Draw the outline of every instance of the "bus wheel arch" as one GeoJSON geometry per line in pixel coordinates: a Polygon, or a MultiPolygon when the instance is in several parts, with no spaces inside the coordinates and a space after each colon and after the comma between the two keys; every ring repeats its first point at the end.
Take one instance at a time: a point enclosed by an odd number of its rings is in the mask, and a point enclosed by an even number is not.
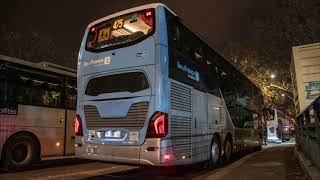
{"type": "Polygon", "coordinates": [[[9,137],[4,144],[1,156],[2,165],[5,170],[14,169],[19,169],[27,166],[31,164],[32,162],[40,160],[40,156],[41,150],[40,142],[36,135],[35,136],[32,132],[26,131],[18,131],[20,132],[16,132],[9,137]],[[12,158],[15,158],[13,154],[17,155],[18,153],[18,160],[12,158]],[[15,151],[16,149],[14,148],[17,148],[17,152],[15,151]],[[18,162],[15,161],[20,161],[18,162]]]}

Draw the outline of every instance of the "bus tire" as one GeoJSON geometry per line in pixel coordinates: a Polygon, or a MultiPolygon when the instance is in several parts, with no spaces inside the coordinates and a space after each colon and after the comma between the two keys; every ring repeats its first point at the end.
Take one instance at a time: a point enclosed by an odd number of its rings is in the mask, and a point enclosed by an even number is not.
{"type": "Polygon", "coordinates": [[[229,162],[230,161],[232,157],[233,150],[232,146],[233,147],[231,138],[232,137],[228,136],[227,137],[224,144],[224,152],[223,159],[225,163],[229,162]]]}
{"type": "Polygon", "coordinates": [[[214,169],[215,168],[219,165],[220,159],[221,150],[220,147],[220,142],[217,136],[215,135],[212,140],[210,148],[210,159],[208,164],[208,168],[210,169],[214,169]]]}
{"type": "Polygon", "coordinates": [[[9,139],[5,146],[4,152],[3,163],[3,168],[6,170],[18,170],[29,166],[37,159],[38,155],[38,142],[31,136],[27,134],[17,134],[10,138],[9,139]]]}

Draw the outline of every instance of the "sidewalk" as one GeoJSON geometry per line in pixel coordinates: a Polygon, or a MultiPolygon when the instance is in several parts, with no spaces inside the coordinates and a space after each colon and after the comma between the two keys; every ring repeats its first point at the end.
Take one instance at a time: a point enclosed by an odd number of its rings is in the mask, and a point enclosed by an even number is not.
{"type": "Polygon", "coordinates": [[[304,179],[304,174],[300,166],[298,161],[294,155],[294,143],[287,143],[278,145],[271,144],[261,151],[248,155],[241,159],[225,167],[218,169],[207,175],[200,178],[201,179],[229,180],[293,180],[298,180],[304,179]]]}

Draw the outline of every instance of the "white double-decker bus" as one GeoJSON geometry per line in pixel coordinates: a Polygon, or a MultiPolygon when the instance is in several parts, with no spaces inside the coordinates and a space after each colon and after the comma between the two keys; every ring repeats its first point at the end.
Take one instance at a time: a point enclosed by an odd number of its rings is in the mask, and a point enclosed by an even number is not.
{"type": "Polygon", "coordinates": [[[74,155],[74,129],[73,125],[74,121],[76,102],[76,71],[72,69],[49,63],[33,63],[11,57],[0,55],[0,154],[2,167],[6,169],[17,169],[29,166],[33,162],[42,159],[46,159],[55,158],[67,155],[74,155]]]}
{"type": "Polygon", "coordinates": [[[119,12],[90,23],[86,29],[79,53],[78,70],[78,97],[76,123],[76,145],[75,152],[77,157],[82,158],[133,164],[164,166],[178,165],[209,161],[211,166],[215,166],[221,159],[229,160],[232,153],[251,147],[261,147],[262,133],[259,129],[259,122],[262,112],[263,100],[260,90],[242,74],[211,48],[185,25],[172,11],[162,4],[157,3],[142,6],[119,12]]]}

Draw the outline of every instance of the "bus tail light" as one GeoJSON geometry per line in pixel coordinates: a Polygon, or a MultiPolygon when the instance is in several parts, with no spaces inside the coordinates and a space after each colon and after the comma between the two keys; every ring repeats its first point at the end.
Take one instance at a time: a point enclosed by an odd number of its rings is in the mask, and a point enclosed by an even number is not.
{"type": "Polygon", "coordinates": [[[167,113],[159,112],[155,112],[151,118],[151,119],[149,123],[147,134],[147,138],[161,138],[166,136],[168,132],[168,117],[167,113]]]}
{"type": "Polygon", "coordinates": [[[152,11],[146,11],[145,14],[146,17],[152,16],[152,11]]]}
{"type": "Polygon", "coordinates": [[[169,154],[164,154],[163,157],[163,159],[167,161],[171,159],[171,155],[169,154]]]}
{"type": "Polygon", "coordinates": [[[75,123],[74,129],[75,127],[75,135],[78,136],[83,136],[83,132],[81,119],[79,115],[76,115],[75,120],[74,124],[75,123]]]}

